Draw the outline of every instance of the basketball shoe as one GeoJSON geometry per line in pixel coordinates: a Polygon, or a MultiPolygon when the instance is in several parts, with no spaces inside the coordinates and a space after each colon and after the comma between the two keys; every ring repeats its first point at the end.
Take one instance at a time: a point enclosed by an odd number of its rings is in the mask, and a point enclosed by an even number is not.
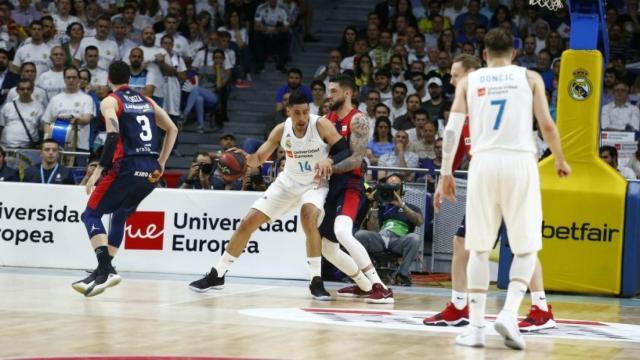
{"type": "Polygon", "coordinates": [[[384,287],[381,283],[376,283],[372,285],[372,289],[369,295],[366,299],[366,303],[379,304],[394,304],[394,299],[392,290],[384,287]]]}
{"type": "MultiPolygon", "coordinates": [[[[121,282],[121,278],[112,266],[107,271],[97,268],[92,275],[95,273],[95,278],[92,283],[88,286],[84,293],[85,297],[92,297],[100,294],[106,290],[107,288],[115,286],[121,282]]],[[[92,276],[90,275],[87,279],[92,276]]]]}
{"type": "Polygon", "coordinates": [[[189,286],[190,289],[196,292],[200,292],[201,293],[206,292],[211,289],[216,289],[218,290],[223,289],[225,280],[224,281],[224,276],[219,278],[216,268],[212,267],[210,272],[205,274],[203,278],[192,282],[189,286]]]}
{"type": "Polygon", "coordinates": [[[494,328],[504,339],[504,344],[508,347],[517,350],[525,350],[525,341],[518,328],[518,324],[516,315],[509,312],[502,310],[498,315],[494,324],[494,328]]]}
{"type": "Polygon", "coordinates": [[[337,292],[337,296],[339,297],[354,298],[367,298],[371,293],[371,291],[365,291],[361,289],[357,285],[353,285],[353,286],[346,287],[338,290],[337,292]]]}
{"type": "Polygon", "coordinates": [[[468,330],[464,333],[457,336],[456,339],[456,344],[464,346],[472,347],[481,348],[485,346],[485,333],[484,326],[480,327],[474,326],[470,326],[468,330]]]}
{"type": "Polygon", "coordinates": [[[464,326],[469,324],[469,309],[467,304],[463,309],[457,309],[452,302],[448,302],[444,310],[430,317],[426,317],[423,321],[423,325],[434,326],[464,326]]]}
{"type": "MultiPolygon", "coordinates": [[[[81,280],[72,283],[72,288],[78,292],[84,295],[87,290],[93,283],[97,276],[98,270],[97,268],[91,272],[87,277],[81,280]]],[[[113,279],[110,286],[114,286],[121,282],[121,277],[117,273],[113,267],[111,267],[110,271],[113,275],[112,277],[113,279]]]]}
{"type": "Polygon", "coordinates": [[[548,305],[548,311],[544,311],[540,309],[537,305],[532,305],[529,312],[524,320],[520,321],[518,325],[521,332],[528,332],[541,330],[545,329],[554,328],[556,325],[552,311],[551,305],[548,305]]]}
{"type": "Polygon", "coordinates": [[[315,276],[311,281],[309,287],[312,296],[315,300],[326,301],[331,301],[331,294],[324,288],[323,279],[319,276],[315,276]]]}

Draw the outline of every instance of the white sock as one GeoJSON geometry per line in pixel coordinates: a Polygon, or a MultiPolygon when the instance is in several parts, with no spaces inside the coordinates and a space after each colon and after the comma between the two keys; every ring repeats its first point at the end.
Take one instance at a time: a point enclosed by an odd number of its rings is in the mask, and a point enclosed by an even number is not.
{"type": "Polygon", "coordinates": [[[309,267],[310,279],[312,279],[315,277],[321,277],[321,257],[309,257],[308,256],[307,261],[309,267]]]}
{"type": "Polygon", "coordinates": [[[220,259],[217,266],[215,267],[218,273],[218,277],[223,277],[229,269],[234,262],[237,261],[238,258],[231,255],[227,252],[225,252],[220,259]]]}
{"type": "Polygon", "coordinates": [[[452,291],[451,300],[451,301],[456,308],[456,309],[461,310],[467,305],[467,294],[466,292],[462,292],[452,291]]]}
{"type": "Polygon", "coordinates": [[[357,275],[353,277],[352,278],[361,290],[369,292],[372,288],[372,282],[364,275],[362,271],[358,271],[357,275]]]}
{"type": "Polygon", "coordinates": [[[519,281],[510,281],[507,292],[507,294],[503,310],[508,311],[514,314],[518,314],[519,307],[527,291],[527,286],[519,281]]]}
{"type": "Polygon", "coordinates": [[[487,294],[485,293],[469,293],[469,307],[470,325],[477,327],[484,327],[484,322],[485,310],[487,294]]]}
{"type": "Polygon", "coordinates": [[[382,285],[385,289],[387,288],[380,278],[375,268],[372,267],[370,270],[364,271],[364,273],[366,276],[373,284],[378,283],[382,284],[382,285]]]}
{"type": "Polygon", "coordinates": [[[543,311],[548,311],[548,308],[545,293],[544,291],[540,291],[536,292],[531,292],[531,295],[532,305],[535,305],[543,311]]]}

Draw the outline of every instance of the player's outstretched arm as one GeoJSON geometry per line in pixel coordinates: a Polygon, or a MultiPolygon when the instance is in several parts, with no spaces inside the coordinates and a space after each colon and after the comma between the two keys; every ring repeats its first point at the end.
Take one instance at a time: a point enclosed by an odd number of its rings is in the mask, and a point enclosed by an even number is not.
{"type": "Polygon", "coordinates": [[[360,167],[365,156],[366,156],[368,142],[369,124],[363,113],[357,113],[352,119],[350,124],[351,128],[351,136],[350,134],[349,144],[351,155],[345,159],[337,163],[332,166],[332,172],[338,174],[347,172],[360,167]]]}
{"type": "Polygon", "coordinates": [[[545,91],[544,83],[542,77],[537,73],[533,71],[527,70],[527,76],[533,92],[533,111],[544,140],[548,145],[555,157],[556,163],[555,165],[558,176],[563,177],[570,175],[571,169],[564,157],[559,134],[556,126],[551,117],[545,91]]]}
{"type": "Polygon", "coordinates": [[[250,167],[257,167],[264,163],[278,147],[283,134],[284,127],[284,123],[279,123],[281,124],[276,125],[270,133],[267,139],[258,149],[254,154],[247,154],[243,151],[239,151],[245,155],[247,165],[250,167]]]}

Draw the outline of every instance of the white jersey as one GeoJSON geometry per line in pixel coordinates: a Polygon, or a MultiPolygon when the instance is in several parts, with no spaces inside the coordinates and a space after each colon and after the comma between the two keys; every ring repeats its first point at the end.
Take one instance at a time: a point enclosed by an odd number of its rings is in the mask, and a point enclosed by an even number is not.
{"type": "Polygon", "coordinates": [[[310,114],[308,127],[304,137],[300,138],[296,137],[293,127],[293,122],[290,117],[285,120],[283,132],[280,144],[285,151],[286,155],[286,159],[283,174],[301,185],[309,185],[313,183],[315,174],[315,165],[320,161],[328,157],[328,147],[321,137],[317,129],[317,122],[320,117],[316,115],[310,114]]]}
{"type": "Polygon", "coordinates": [[[533,129],[533,94],[527,78],[526,68],[513,65],[503,67],[483,68],[468,74],[467,102],[469,106],[468,112],[470,117],[471,151],[472,155],[489,150],[501,150],[536,153],[537,151],[533,129]]]}

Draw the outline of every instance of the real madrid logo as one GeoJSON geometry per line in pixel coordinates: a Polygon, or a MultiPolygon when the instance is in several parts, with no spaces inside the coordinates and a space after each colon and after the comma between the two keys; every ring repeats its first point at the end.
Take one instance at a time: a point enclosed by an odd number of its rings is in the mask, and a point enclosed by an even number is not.
{"type": "Polygon", "coordinates": [[[569,95],[575,100],[579,101],[583,101],[587,99],[590,95],[592,91],[592,84],[587,77],[589,72],[581,68],[577,68],[573,73],[574,78],[570,81],[569,86],[569,95]]]}
{"type": "Polygon", "coordinates": [[[108,49],[106,52],[107,57],[108,56],[112,54],[111,53],[108,49]]]}
{"type": "Polygon", "coordinates": [[[43,59],[47,59],[47,54],[45,53],[43,54],[42,55],[43,59]]]}
{"type": "Polygon", "coordinates": [[[292,146],[291,140],[289,139],[288,138],[285,142],[285,147],[287,148],[291,148],[292,146]]]}
{"type": "Polygon", "coordinates": [[[79,107],[80,105],[80,103],[79,102],[75,102],[74,105],[75,107],[79,107]]]}

